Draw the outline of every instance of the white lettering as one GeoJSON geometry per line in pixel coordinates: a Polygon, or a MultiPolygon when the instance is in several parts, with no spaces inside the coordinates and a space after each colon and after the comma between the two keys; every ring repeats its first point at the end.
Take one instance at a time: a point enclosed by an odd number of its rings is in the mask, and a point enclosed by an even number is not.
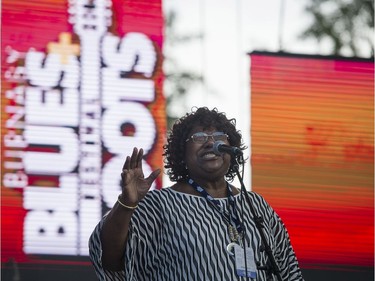
{"type": "Polygon", "coordinates": [[[6,121],[6,128],[10,128],[23,129],[25,125],[24,126],[24,121],[22,121],[23,118],[25,114],[25,111],[23,106],[17,106],[9,105],[5,107],[5,112],[8,113],[12,114],[10,118],[7,120],[6,121]]]}
{"type": "Polygon", "coordinates": [[[58,86],[59,81],[61,77],[62,69],[60,61],[60,56],[57,54],[50,54],[46,56],[44,53],[40,52],[33,51],[29,51],[26,56],[26,60],[25,63],[27,75],[30,80],[30,84],[35,85],[42,87],[48,88],[58,86]]]}
{"type": "Polygon", "coordinates": [[[118,71],[123,71],[127,72],[134,71],[139,73],[143,73],[146,77],[151,77],[155,67],[156,59],[156,53],[151,40],[145,35],[141,33],[132,32],[124,36],[120,42],[118,37],[108,34],[103,39],[103,57],[105,64],[110,65],[110,67],[118,71]]]}
{"type": "Polygon", "coordinates": [[[9,130],[5,136],[4,134],[4,143],[5,147],[19,148],[23,148],[27,147],[27,143],[23,135],[19,135],[13,130],[9,130]]]}
{"type": "Polygon", "coordinates": [[[26,254],[46,254],[77,255],[77,230],[78,218],[74,212],[53,211],[55,212],[35,210],[37,211],[29,211],[25,217],[24,226],[24,236],[23,249],[26,254]]]}
{"type": "Polygon", "coordinates": [[[134,101],[147,102],[152,102],[155,98],[155,86],[153,80],[143,79],[135,79],[121,78],[118,72],[112,69],[103,69],[103,85],[106,93],[110,93],[103,96],[103,103],[105,107],[111,106],[111,104],[134,100],[134,101]]]}
{"type": "Polygon", "coordinates": [[[147,154],[152,147],[156,133],[156,128],[154,120],[149,110],[142,104],[134,102],[127,102],[123,103],[114,103],[106,110],[103,116],[103,140],[105,145],[112,154],[130,155],[134,147],[143,147],[145,154],[147,154]],[[135,131],[134,135],[130,136],[124,136],[120,129],[122,125],[127,123],[134,125],[135,131]]]}
{"type": "Polygon", "coordinates": [[[66,89],[62,91],[58,90],[51,90],[43,91],[43,89],[38,87],[28,87],[26,91],[26,100],[25,104],[26,110],[26,120],[27,124],[38,124],[60,126],[78,126],[79,94],[76,89],[66,89]],[[46,118],[46,116],[53,116],[53,118],[46,118]]]}
{"type": "Polygon", "coordinates": [[[55,174],[68,173],[74,170],[78,163],[78,159],[79,155],[78,151],[78,139],[76,134],[73,129],[69,128],[59,127],[35,126],[27,126],[24,135],[29,144],[40,146],[47,145],[57,146],[60,151],[56,153],[44,152],[26,151],[24,159],[25,169],[28,173],[45,174],[55,174]]]}
{"type": "Polygon", "coordinates": [[[73,174],[67,174],[60,176],[59,187],[49,187],[29,186],[24,189],[24,199],[23,204],[25,209],[31,210],[61,210],[76,211],[78,208],[78,180],[77,175],[73,174]]]}
{"type": "Polygon", "coordinates": [[[3,183],[4,187],[11,188],[24,188],[27,186],[28,182],[28,176],[24,172],[18,171],[14,173],[5,173],[3,177],[3,183]]]}

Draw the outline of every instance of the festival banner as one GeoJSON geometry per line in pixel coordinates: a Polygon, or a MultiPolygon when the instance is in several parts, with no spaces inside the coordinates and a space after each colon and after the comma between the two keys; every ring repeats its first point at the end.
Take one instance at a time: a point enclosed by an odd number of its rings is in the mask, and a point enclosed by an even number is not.
{"type": "MultiPolygon", "coordinates": [[[[4,0],[2,4],[2,28],[1,159],[1,259],[3,266],[10,261],[20,264],[50,263],[79,264],[83,259],[88,266],[88,239],[95,226],[107,210],[112,207],[121,191],[120,174],[126,156],[131,154],[133,147],[143,148],[145,157],[143,163],[145,174],[163,166],[162,153],[166,129],[165,102],[162,91],[163,80],[162,65],[163,25],[161,0],[60,0],[22,1],[4,0]]],[[[152,188],[161,188],[161,177],[156,180],[152,188]]]]}

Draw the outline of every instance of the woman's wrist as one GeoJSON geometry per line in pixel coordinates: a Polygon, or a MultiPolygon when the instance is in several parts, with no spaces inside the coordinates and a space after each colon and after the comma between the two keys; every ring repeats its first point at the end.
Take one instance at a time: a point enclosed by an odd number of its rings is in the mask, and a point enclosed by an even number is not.
{"type": "Polygon", "coordinates": [[[124,203],[123,202],[121,197],[121,193],[118,197],[117,202],[120,206],[126,209],[131,210],[135,210],[138,206],[138,204],[137,204],[134,206],[128,205],[124,203]]]}

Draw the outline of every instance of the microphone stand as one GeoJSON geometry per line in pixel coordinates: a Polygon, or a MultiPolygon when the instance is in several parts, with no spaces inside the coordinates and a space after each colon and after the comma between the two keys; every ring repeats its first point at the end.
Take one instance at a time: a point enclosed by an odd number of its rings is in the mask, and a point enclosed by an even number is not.
{"type": "MultiPolygon", "coordinates": [[[[278,281],[283,281],[280,274],[280,270],[276,262],[271,249],[267,241],[265,234],[263,230],[264,228],[263,223],[264,221],[262,217],[257,215],[243,181],[243,177],[240,175],[239,168],[239,163],[244,163],[243,156],[239,154],[238,158],[233,156],[232,159],[234,165],[233,166],[241,185],[241,197],[245,196],[246,200],[249,204],[250,210],[254,218],[254,222],[259,233],[262,241],[264,250],[268,258],[266,265],[261,266],[257,261],[257,270],[265,270],[267,275],[267,280],[273,280],[273,274],[275,274],[278,281]]],[[[246,251],[244,251],[245,255],[246,277],[248,269],[247,271],[246,251]]],[[[243,235],[243,244],[245,250],[245,235],[243,235]]],[[[243,222],[244,224],[244,218],[242,218],[243,222]]]]}

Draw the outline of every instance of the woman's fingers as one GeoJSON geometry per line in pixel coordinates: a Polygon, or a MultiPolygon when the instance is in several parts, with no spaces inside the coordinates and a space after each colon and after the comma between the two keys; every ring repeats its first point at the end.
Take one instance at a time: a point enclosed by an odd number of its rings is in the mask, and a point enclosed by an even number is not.
{"type": "Polygon", "coordinates": [[[159,175],[161,171],[162,170],[158,169],[154,171],[145,179],[147,182],[149,187],[151,186],[154,181],[159,175]]]}
{"type": "Polygon", "coordinates": [[[143,150],[142,148],[139,150],[137,162],[137,167],[141,169],[142,169],[142,164],[143,154],[143,150]]]}
{"type": "Polygon", "coordinates": [[[138,150],[135,146],[133,149],[132,155],[131,156],[127,156],[123,166],[122,169],[122,171],[137,168],[142,168],[142,161],[143,153],[143,149],[138,150]]]}
{"type": "Polygon", "coordinates": [[[142,170],[143,152],[144,152],[142,148],[138,150],[135,146],[131,156],[127,156],[125,161],[121,175],[123,187],[129,184],[134,184],[139,187],[143,186],[145,188],[150,188],[153,182],[159,175],[161,171],[160,168],[154,171],[145,179],[142,170]]]}
{"type": "Polygon", "coordinates": [[[127,156],[123,166],[122,171],[129,170],[130,168],[130,158],[131,157],[127,156]]]}
{"type": "Polygon", "coordinates": [[[137,167],[138,155],[138,149],[135,147],[134,146],[130,161],[130,169],[133,169],[137,167]]]}

